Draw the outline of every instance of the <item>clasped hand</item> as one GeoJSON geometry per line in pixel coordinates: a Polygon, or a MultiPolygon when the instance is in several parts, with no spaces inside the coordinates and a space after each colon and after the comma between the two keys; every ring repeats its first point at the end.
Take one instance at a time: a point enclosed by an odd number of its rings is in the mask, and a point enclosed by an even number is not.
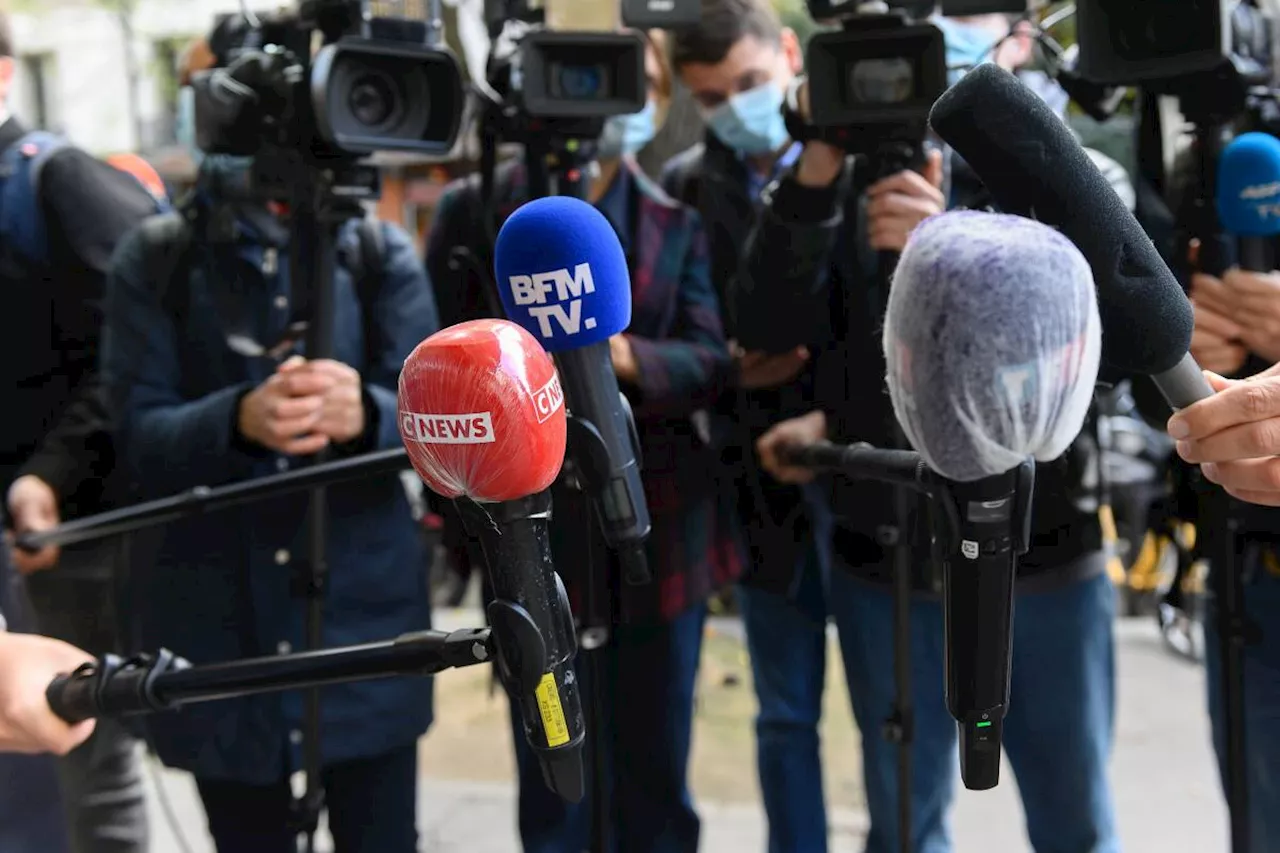
{"type": "Polygon", "coordinates": [[[244,397],[239,409],[238,428],[246,439],[276,452],[293,456],[303,456],[318,453],[332,443],[343,444],[358,438],[364,431],[366,414],[364,410],[361,378],[354,368],[334,360],[308,361],[296,355],[279,366],[276,373],[244,397]]]}
{"type": "Polygon", "coordinates": [[[1221,374],[1234,374],[1243,367],[1250,352],[1272,363],[1280,360],[1280,274],[1249,272],[1233,268],[1221,279],[1201,273],[1193,275],[1191,297],[1195,312],[1195,328],[1190,351],[1201,367],[1221,374]]]}

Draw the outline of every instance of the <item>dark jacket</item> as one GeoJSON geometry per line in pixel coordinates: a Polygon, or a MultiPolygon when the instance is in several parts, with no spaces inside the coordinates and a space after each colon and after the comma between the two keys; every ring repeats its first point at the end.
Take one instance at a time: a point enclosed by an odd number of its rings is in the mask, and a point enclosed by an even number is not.
{"type": "MultiPolygon", "coordinates": [[[[817,361],[817,400],[829,417],[836,441],[866,441],[878,446],[894,445],[894,413],[884,384],[885,366],[880,340],[887,292],[869,272],[861,187],[847,175],[826,189],[803,188],[791,173],[777,184],[769,207],[748,242],[740,274],[732,280],[729,300],[736,313],[738,333],[744,347],[778,351],[811,342],[837,343],[817,361]]],[[[1100,526],[1095,514],[1078,509],[1071,497],[1081,479],[1079,455],[1069,451],[1060,461],[1037,465],[1032,550],[1020,561],[1023,576],[1061,567],[1101,548],[1100,526]]],[[[834,508],[841,521],[835,551],[860,574],[872,580],[889,580],[889,563],[872,541],[878,524],[893,524],[891,491],[878,484],[836,485],[834,508]]],[[[936,572],[918,581],[936,586],[936,572]]]]}
{"type": "MultiPolygon", "coordinates": [[[[653,525],[646,550],[655,581],[639,588],[619,583],[620,619],[634,623],[671,620],[738,576],[742,563],[731,512],[725,502],[717,456],[699,422],[726,386],[731,364],[721,325],[719,306],[710,280],[703,232],[696,212],[675,202],[631,164],[619,175],[630,222],[621,237],[628,256],[632,283],[632,322],[626,333],[640,368],[638,385],[621,384],[635,411],[642,454],[642,479],[653,525]]],[[[472,274],[450,274],[447,261],[453,247],[464,246],[479,255],[483,269],[491,266],[481,233],[478,176],[452,183],[439,204],[427,251],[427,268],[436,281],[449,282],[445,321],[454,322],[494,314],[485,292],[494,286],[472,274]]],[[[556,522],[551,534],[556,565],[574,599],[575,613],[581,613],[584,572],[594,571],[598,578],[619,578],[619,573],[591,563],[607,554],[582,495],[558,485],[552,488],[556,522]]],[[[497,171],[495,199],[498,224],[528,198],[523,165],[506,163],[497,171]]]]}
{"type": "MultiPolygon", "coordinates": [[[[778,421],[814,410],[816,367],[829,343],[807,338],[814,358],[795,381],[781,388],[752,390],[731,387],[716,404],[714,424],[716,442],[731,480],[736,511],[752,556],[743,582],[780,592],[789,589],[811,536],[810,515],[801,489],[779,483],[760,470],[754,448],[755,440],[778,421]]],[[[712,277],[723,311],[726,328],[731,339],[742,337],[729,295],[729,284],[738,274],[744,246],[756,223],[762,202],[749,194],[747,169],[734,153],[708,132],[706,141],[673,158],[664,169],[662,181],[668,193],[700,211],[706,224],[710,249],[712,277]]],[[[788,308],[772,319],[786,324],[790,312],[788,308]]]]}
{"type": "MultiPolygon", "coordinates": [[[[14,247],[0,247],[0,273],[5,293],[0,335],[7,349],[0,363],[0,388],[4,389],[4,415],[0,423],[0,496],[19,475],[36,475],[49,484],[59,497],[64,518],[101,510],[105,486],[114,462],[98,372],[103,290],[111,255],[121,237],[157,208],[138,180],[69,145],[50,157],[42,172],[39,200],[48,238],[48,265],[34,268],[14,257],[14,247]]],[[[27,134],[18,121],[11,119],[0,126],[0,151],[10,146],[27,134]]]]}
{"type": "MultiPolygon", "coordinates": [[[[175,249],[137,231],[124,241],[116,256],[107,294],[104,371],[119,424],[119,453],[145,498],[260,477],[291,469],[297,462],[239,438],[236,423],[240,398],[270,376],[277,364],[268,358],[246,358],[229,348],[223,324],[228,305],[237,307],[264,345],[280,339],[290,315],[286,246],[264,249],[259,233],[243,226],[232,243],[209,244],[198,220],[190,260],[173,275],[160,297],[155,258],[175,249]],[[235,277],[212,275],[214,252],[229,261],[235,277]]],[[[307,494],[271,499],[173,523],[163,529],[155,558],[134,566],[133,613],[143,648],[167,647],[199,664],[303,649],[305,601],[290,592],[295,564],[308,558],[307,494]]],[[[330,575],[324,611],[324,645],[331,646],[384,640],[430,626],[426,556],[399,476],[391,474],[334,486],[328,490],[330,575]]],[[[396,227],[385,226],[384,278],[376,296],[377,362],[367,364],[359,301],[345,263],[336,270],[335,358],[359,369],[364,380],[367,433],[339,454],[399,447],[396,388],[402,362],[414,346],[439,327],[433,297],[410,238],[396,227]]],[[[162,760],[202,777],[260,785],[278,782],[302,760],[295,732],[301,728],[302,694],[297,692],[194,705],[146,721],[162,760]]],[[[411,743],[427,729],[432,717],[430,679],[404,678],[336,686],[322,690],[322,750],[325,763],[370,756],[411,743]]],[[[344,255],[357,243],[354,220],[342,228],[340,248],[344,255]]]]}

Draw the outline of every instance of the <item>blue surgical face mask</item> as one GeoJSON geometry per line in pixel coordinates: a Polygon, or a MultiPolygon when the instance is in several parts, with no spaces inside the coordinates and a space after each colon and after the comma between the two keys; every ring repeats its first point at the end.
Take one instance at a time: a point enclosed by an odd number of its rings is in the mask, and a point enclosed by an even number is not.
{"type": "Polygon", "coordinates": [[[178,99],[175,121],[175,132],[178,143],[185,148],[196,166],[199,167],[204,155],[198,146],[196,140],[194,90],[189,86],[185,86],[180,89],[178,99]]]}
{"type": "Polygon", "coordinates": [[[988,29],[971,23],[954,21],[945,17],[937,16],[930,20],[944,35],[949,84],[955,84],[969,69],[994,59],[994,48],[999,39],[988,29]]]}
{"type": "Polygon", "coordinates": [[[783,90],[773,81],[734,95],[725,102],[706,114],[705,118],[711,130],[721,142],[743,155],[759,155],[777,151],[788,141],[789,137],[781,110],[784,98],[783,90]]]}
{"type": "Polygon", "coordinates": [[[629,114],[612,116],[607,120],[597,146],[597,158],[604,160],[612,160],[624,155],[635,154],[646,146],[656,134],[656,106],[651,98],[640,112],[629,114]]]}

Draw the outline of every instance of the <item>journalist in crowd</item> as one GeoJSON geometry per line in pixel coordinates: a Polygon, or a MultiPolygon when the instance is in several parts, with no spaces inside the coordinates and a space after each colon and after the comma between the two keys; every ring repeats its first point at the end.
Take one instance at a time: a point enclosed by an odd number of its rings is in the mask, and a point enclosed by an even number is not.
{"type": "MultiPolygon", "coordinates": [[[[763,466],[783,483],[811,483],[812,473],[786,465],[782,450],[826,438],[891,446],[896,441],[893,414],[883,388],[885,365],[879,342],[887,287],[874,275],[875,251],[901,251],[913,226],[943,208],[939,161],[931,157],[923,175],[905,171],[876,181],[860,173],[842,151],[810,142],[778,178],[727,295],[742,347],[776,353],[806,347],[819,353],[814,362],[817,407],[775,426],[757,442],[763,466]]],[[[1019,782],[1031,841],[1038,853],[1098,853],[1119,849],[1106,768],[1112,741],[1114,666],[1111,627],[1115,596],[1106,572],[1098,518],[1080,501],[1085,457],[1077,448],[1055,462],[1038,466],[1033,548],[1022,561],[1015,631],[1011,712],[1005,724],[1005,745],[1019,782]]],[[[867,853],[888,853],[898,848],[895,749],[878,735],[894,700],[892,554],[877,541],[878,529],[899,526],[889,488],[867,484],[834,490],[833,566],[826,574],[828,606],[837,623],[855,717],[863,733],[864,772],[871,822],[867,853]]],[[[947,819],[956,778],[956,725],[945,705],[940,577],[925,544],[915,535],[910,629],[914,718],[912,830],[915,851],[938,853],[952,849],[947,819]]],[[[802,799],[804,806],[767,805],[774,849],[825,849],[825,826],[813,801],[821,799],[815,731],[818,690],[808,687],[810,716],[776,720],[772,728],[807,743],[802,762],[793,751],[787,763],[765,766],[768,703],[761,697],[762,786],[802,799]],[[804,831],[802,842],[780,836],[804,831]]],[[[703,27],[719,39],[744,13],[704,16],[703,27]]],[[[820,648],[824,610],[810,616],[811,647],[820,648]]],[[[749,78],[731,65],[723,77],[726,95],[749,78]]],[[[781,614],[798,613],[802,601],[794,594],[773,601],[781,614]]],[[[763,39],[749,36],[724,53],[729,62],[763,39]]],[[[803,670],[820,679],[821,668],[810,663],[781,670],[792,677],[803,670]]],[[[755,96],[747,91],[728,103],[742,111],[755,96]]],[[[769,650],[797,648],[776,633],[769,650]]],[[[759,113],[777,115],[781,95],[770,93],[770,108],[759,113]]],[[[777,51],[778,39],[769,33],[763,49],[777,51]]],[[[775,617],[764,630],[778,631],[787,621],[775,617]]],[[[902,533],[920,532],[913,518],[902,533]]],[[[696,97],[697,77],[685,72],[696,97]]],[[[807,705],[778,703],[787,712],[807,705]]],[[[803,121],[803,92],[796,100],[803,121]]]]}
{"type": "MultiPolygon", "coordinates": [[[[177,213],[150,219],[122,243],[114,259],[106,300],[103,368],[117,422],[119,454],[144,499],[289,471],[324,449],[339,458],[400,446],[395,388],[401,364],[413,347],[439,327],[433,296],[410,237],[397,227],[356,218],[340,227],[334,287],[335,313],[334,358],[310,359],[290,330],[293,317],[287,211],[253,195],[247,159],[193,153],[200,161],[197,188],[177,213]]],[[[147,559],[136,559],[129,585],[132,614],[141,648],[176,647],[196,664],[303,650],[305,598],[297,594],[296,565],[308,561],[308,496],[270,499],[173,523],[158,531],[147,559]]],[[[208,703],[145,721],[153,744],[165,764],[192,772],[220,853],[263,853],[296,849],[290,777],[303,763],[303,695],[295,692],[208,703]]],[[[416,850],[417,742],[432,720],[432,680],[399,678],[328,687],[321,691],[320,749],[328,825],[339,853],[410,853],[416,850]]],[[[391,474],[328,489],[328,578],[323,606],[325,646],[371,642],[430,627],[427,557],[399,476],[391,474]]],[[[215,33],[211,57],[226,57],[215,33]]]]}
{"type": "MultiPolygon", "coordinates": [[[[1270,507],[1280,507],[1280,401],[1280,370],[1273,366],[1280,360],[1280,273],[1255,273],[1233,268],[1220,277],[1199,273],[1192,275],[1190,293],[1196,315],[1191,352],[1208,374],[1217,395],[1182,411],[1169,420],[1169,434],[1178,441],[1178,453],[1188,462],[1201,463],[1204,476],[1241,500],[1270,507]]],[[[1274,724],[1280,687],[1280,634],[1272,627],[1280,610],[1280,510],[1255,507],[1238,514],[1244,544],[1238,569],[1244,573],[1243,613],[1250,627],[1258,633],[1257,641],[1245,645],[1245,688],[1246,773],[1252,844],[1268,850],[1280,843],[1280,782],[1273,771],[1280,759],[1280,734],[1274,724]]],[[[1221,685],[1222,648],[1218,632],[1211,623],[1205,632],[1208,699],[1215,749],[1224,779],[1226,771],[1226,724],[1221,685]]],[[[1216,622],[1217,612],[1211,602],[1210,623],[1216,622]]]]}
{"type": "MultiPolygon", "coordinates": [[[[738,351],[737,393],[726,397],[720,410],[726,457],[738,472],[740,510],[751,547],[751,566],[739,591],[758,702],[757,756],[772,851],[826,850],[827,840],[818,733],[825,673],[827,619],[835,621],[855,712],[863,731],[866,774],[873,823],[869,851],[894,850],[893,752],[876,736],[892,699],[891,612],[888,596],[864,592],[850,572],[833,569],[831,502],[822,485],[760,472],[753,447],[775,423],[800,416],[811,423],[815,400],[845,396],[865,409],[863,439],[885,442],[889,413],[882,391],[883,365],[875,343],[880,314],[868,307],[878,250],[900,250],[914,225],[943,208],[941,157],[932,154],[923,174],[900,172],[845,195],[825,186],[836,177],[814,175],[803,145],[789,138],[782,111],[785,97],[802,71],[802,47],[765,0],[704,0],[700,25],[676,34],[673,56],[679,75],[702,110],[709,129],[705,143],[673,160],[664,176],[673,192],[703,210],[712,237],[713,278],[727,302],[729,327],[738,351]],[[779,293],[766,309],[747,305],[738,298],[741,279],[769,282],[779,293]],[[742,261],[742,249],[753,232],[773,230],[777,242],[742,261]],[[847,368],[854,387],[824,385],[847,368]],[[856,329],[844,330],[845,316],[865,318],[856,329]],[[849,250],[832,257],[832,240],[849,250]],[[842,209],[856,227],[840,227],[842,209]],[[795,174],[804,174],[813,188],[796,183],[795,174]],[[784,220],[795,225],[783,232],[773,223],[784,220]],[[834,318],[837,328],[817,329],[834,318]]],[[[869,537],[840,536],[835,543],[853,563],[882,564],[879,546],[869,537]]],[[[891,505],[885,490],[863,489],[858,510],[873,533],[881,507],[891,505]]],[[[941,660],[941,627],[917,620],[912,641],[941,660]]],[[[925,815],[942,814],[942,796],[922,788],[920,808],[925,815]]],[[[924,688],[954,732],[941,699],[941,671],[924,688]]],[[[953,747],[935,757],[949,785],[953,747]]]]}
{"type": "MultiPolygon", "coordinates": [[[[698,849],[700,822],[687,785],[696,680],[709,597],[720,587],[736,579],[742,563],[733,518],[720,487],[723,478],[707,427],[706,412],[727,385],[731,363],[721,324],[719,303],[710,279],[704,230],[697,212],[672,199],[641,172],[633,156],[652,139],[668,111],[673,83],[658,34],[650,34],[646,58],[648,102],[642,111],[608,120],[591,165],[589,199],[612,223],[626,253],[631,274],[632,321],[628,330],[610,341],[614,371],[635,412],[643,462],[642,479],[653,526],[645,548],[654,580],[643,586],[625,585],[617,563],[604,546],[585,497],[559,482],[553,488],[555,520],[550,531],[555,565],[568,587],[575,614],[582,616],[585,573],[612,585],[613,611],[612,640],[605,650],[603,697],[614,822],[611,831],[623,853],[692,853],[698,849]]],[[[520,773],[519,830],[526,853],[572,852],[589,846],[590,803],[566,804],[547,789],[517,723],[514,737],[520,773]]],[[[426,263],[434,281],[451,281],[447,260],[455,247],[467,247],[487,265],[492,247],[482,245],[478,175],[452,184],[440,204],[430,237],[426,263]]],[[[498,167],[495,196],[499,223],[529,197],[525,166],[517,160],[498,167]]],[[[451,289],[455,307],[444,315],[452,323],[486,314],[484,289],[494,286],[471,273],[451,289]]]]}
{"type": "MultiPolygon", "coordinates": [[[[0,276],[4,290],[4,423],[0,446],[0,476],[5,492],[5,523],[11,534],[46,530],[66,520],[106,509],[119,495],[107,414],[102,400],[98,361],[103,292],[109,260],[118,240],[158,206],[137,180],[53,134],[28,129],[6,106],[19,73],[9,18],[0,12],[0,276]]],[[[69,842],[74,853],[140,853],[148,847],[146,804],[136,743],[119,722],[103,721],[88,741],[59,761],[55,780],[48,758],[0,757],[0,848],[7,853],[58,853],[69,842]]],[[[7,614],[10,630],[48,633],[98,654],[116,651],[117,629],[111,581],[120,542],[114,539],[33,552],[0,548],[0,613],[7,614]]]]}

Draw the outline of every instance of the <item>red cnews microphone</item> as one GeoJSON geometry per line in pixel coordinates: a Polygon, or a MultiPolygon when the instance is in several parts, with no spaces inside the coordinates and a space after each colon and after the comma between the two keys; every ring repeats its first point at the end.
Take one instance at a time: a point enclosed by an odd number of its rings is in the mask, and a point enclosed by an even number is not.
{"type": "Polygon", "coordinates": [[[566,416],[562,391],[552,359],[529,333],[511,321],[487,319],[457,324],[426,339],[406,359],[399,382],[400,433],[414,468],[430,490],[455,502],[468,533],[482,544],[494,601],[487,608],[497,654],[497,671],[506,688],[517,698],[528,743],[539,757],[547,787],[574,803],[585,795],[582,757],[585,729],[578,686],[572,667],[577,641],[566,592],[552,564],[549,535],[551,503],[549,488],[561,470],[566,446],[566,416]]]}

